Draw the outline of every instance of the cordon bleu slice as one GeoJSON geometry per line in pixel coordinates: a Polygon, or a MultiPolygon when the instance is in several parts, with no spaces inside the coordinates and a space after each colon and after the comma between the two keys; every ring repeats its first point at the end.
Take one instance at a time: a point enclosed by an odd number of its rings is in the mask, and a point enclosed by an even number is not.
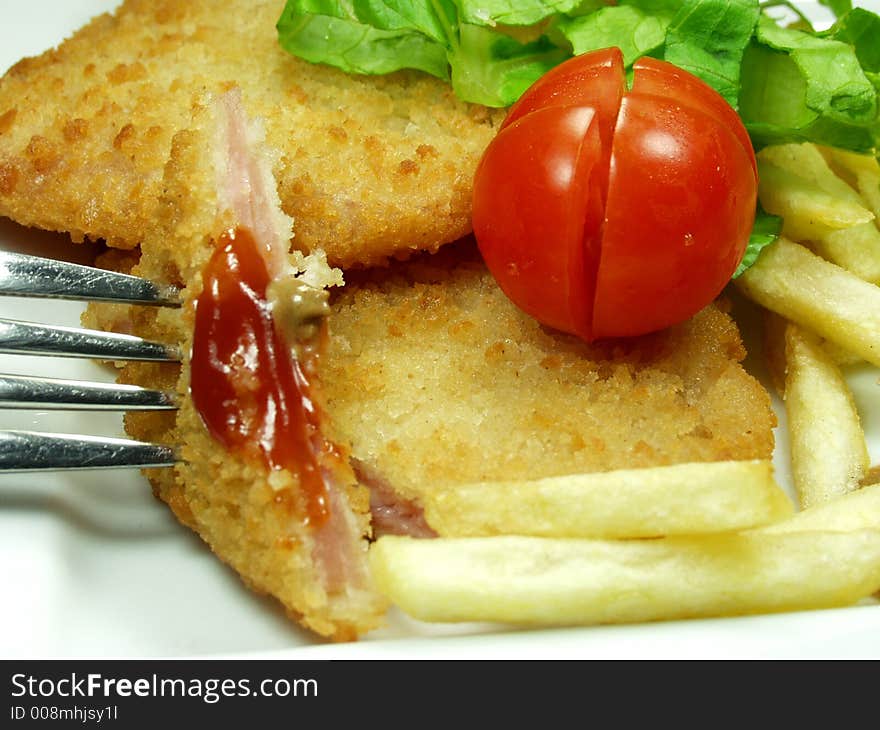
{"type": "Polygon", "coordinates": [[[241,86],[248,116],[263,118],[269,144],[281,152],[272,164],[284,211],[297,220],[296,245],[305,252],[323,248],[332,265],[375,264],[419,250],[434,250],[470,231],[472,176],[482,152],[505,113],[459,102],[447,84],[425,74],[403,72],[381,77],[354,76],[292,57],[279,47],[275,26],[285,0],[126,0],[115,13],[99,16],[56,49],[14,65],[0,81],[0,213],[24,225],[69,232],[74,239],[104,239],[111,247],[137,247],[156,214],[164,169],[174,133],[189,126],[192,94],[226,83],[241,86]]]}
{"type": "Polygon", "coordinates": [[[695,461],[771,458],[775,420],[765,388],[740,365],[746,354],[736,325],[718,305],[712,304],[686,322],[652,335],[590,344],[545,328],[511,304],[485,268],[472,241],[466,240],[386,270],[347,275],[347,283],[334,300],[329,321],[330,339],[320,372],[326,410],[336,439],[349,446],[360,481],[371,487],[375,531],[420,533],[418,501],[432,490],[476,481],[503,481],[695,461]]]}
{"type": "Polygon", "coordinates": [[[321,429],[319,384],[310,376],[314,358],[310,353],[322,334],[312,314],[298,323],[299,309],[291,303],[306,289],[313,294],[342,283],[341,271],[329,268],[323,254],[288,253],[292,220],[281,211],[261,126],[247,120],[238,88],[197,99],[190,128],[175,135],[156,218],[144,237],[141,258],[133,273],[180,285],[184,304],[178,310],[96,305],[85,315],[103,326],[181,344],[182,365],[128,364],[122,379],[178,390],[182,402],[177,414],[128,415],[126,425],[133,436],[178,445],[183,462],[174,468],[148,472],[156,494],[255,590],[275,596],[292,616],[317,633],[341,640],[353,638],[380,623],[386,602],[372,591],[366,560],[370,527],[368,491],[358,483],[344,449],[327,441],[321,429]],[[255,301],[259,319],[237,321],[239,299],[229,299],[228,266],[232,238],[253,243],[251,259],[240,256],[233,268],[262,268],[268,281],[259,292],[244,273],[245,294],[255,301]],[[272,393],[268,414],[260,411],[260,386],[282,372],[288,352],[296,352],[296,389],[272,393]],[[301,436],[293,462],[268,459],[292,432],[301,436]],[[269,367],[260,368],[262,342],[249,336],[261,326],[270,333],[269,367]],[[283,420],[298,406],[301,428],[284,430],[283,420]],[[234,305],[214,309],[212,302],[224,300],[234,305]],[[223,340],[232,345],[231,354],[223,352],[223,340]],[[304,346],[300,331],[310,332],[304,346]]]}

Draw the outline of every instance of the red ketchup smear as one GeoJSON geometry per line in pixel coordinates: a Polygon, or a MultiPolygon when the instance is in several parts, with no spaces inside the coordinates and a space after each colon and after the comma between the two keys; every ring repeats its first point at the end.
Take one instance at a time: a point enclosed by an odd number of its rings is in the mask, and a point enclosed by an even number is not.
{"type": "MultiPolygon", "coordinates": [[[[265,262],[251,233],[241,227],[223,233],[216,250],[203,272],[203,290],[197,299],[194,337],[191,361],[191,391],[195,407],[212,436],[230,450],[255,453],[269,469],[288,469],[298,474],[302,491],[306,498],[305,522],[315,527],[322,525],[329,517],[329,501],[318,455],[329,448],[319,430],[319,412],[310,395],[309,383],[304,370],[311,370],[314,362],[301,363],[275,327],[266,297],[269,275],[265,262]]],[[[310,349],[306,359],[314,359],[318,355],[310,349]]],[[[290,495],[280,496],[279,502],[287,501],[290,495]]]]}

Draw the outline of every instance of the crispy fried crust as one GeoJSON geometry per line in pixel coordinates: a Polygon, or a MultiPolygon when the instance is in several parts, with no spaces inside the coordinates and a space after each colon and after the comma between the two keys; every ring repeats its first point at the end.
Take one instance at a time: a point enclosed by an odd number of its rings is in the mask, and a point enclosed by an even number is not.
{"type": "MultiPolygon", "coordinates": [[[[361,473],[391,485],[399,495],[416,502],[430,490],[480,480],[531,478],[578,472],[704,460],[769,458],[772,452],[774,418],[766,391],[739,364],[745,353],[735,325],[715,304],[688,321],[665,332],[632,340],[589,345],[541,327],[510,304],[481,263],[470,240],[437,253],[352,278],[331,306],[329,347],[322,358],[320,372],[328,434],[359,462],[361,473]]],[[[172,428],[167,414],[130,416],[126,425],[133,437],[149,439],[164,438],[187,444],[187,453],[200,466],[172,477],[168,471],[150,474],[154,486],[183,522],[234,547],[235,559],[220,551],[256,589],[277,593],[289,566],[279,555],[275,520],[262,521],[266,489],[206,436],[202,424],[190,413],[172,428]]],[[[127,366],[125,380],[153,387],[169,386],[176,378],[164,365],[127,366]]],[[[168,338],[176,330],[134,320],[135,331],[168,338]]],[[[282,600],[287,604],[303,586],[288,581],[282,600]]],[[[350,496],[366,512],[365,493],[353,490],[350,496]]],[[[114,318],[106,307],[97,323],[109,326],[114,318]]]]}
{"type": "Polygon", "coordinates": [[[173,133],[188,126],[192,97],[203,89],[233,82],[241,87],[249,117],[264,117],[269,145],[281,152],[273,165],[285,211],[296,219],[296,245],[307,252],[322,247],[333,265],[374,264],[418,250],[433,250],[469,231],[472,172],[503,113],[460,103],[446,84],[420,73],[400,73],[386,77],[357,77],[295,59],[279,49],[275,28],[283,0],[127,0],[116,14],[98,17],[57,49],[16,64],[0,82],[0,213],[26,225],[68,232],[75,238],[104,238],[112,246],[131,248],[140,242],[155,213],[173,133]]]}
{"type": "Polygon", "coordinates": [[[527,478],[692,461],[769,458],[772,452],[774,419],[766,390],[739,365],[745,354],[735,323],[715,306],[709,306],[690,321],[655,335],[591,345],[546,329],[511,305],[482,265],[469,242],[354,283],[350,281],[332,308],[330,349],[323,361],[322,378],[328,409],[339,438],[351,444],[352,454],[406,497],[417,498],[427,490],[470,481],[527,478]]]}
{"type": "MultiPolygon", "coordinates": [[[[209,434],[193,404],[189,391],[189,359],[194,327],[194,302],[202,288],[201,273],[223,231],[235,223],[219,205],[212,151],[217,122],[210,105],[196,110],[190,128],[175,135],[163,183],[163,192],[155,219],[146,234],[139,262],[134,252],[126,256],[114,251],[97,263],[107,267],[130,270],[135,274],[184,286],[184,304],[179,310],[92,304],[85,317],[86,324],[179,344],[184,355],[182,366],[168,364],[132,363],[122,368],[121,382],[151,384],[180,393],[181,407],[177,413],[128,414],[125,428],[134,438],[179,446],[183,463],[171,469],[145,471],[157,496],[169,505],[179,519],[202,537],[221,560],[232,566],[252,589],[276,597],[292,617],[319,634],[339,640],[350,640],[380,624],[387,602],[371,590],[368,582],[328,595],[313,550],[317,539],[303,519],[306,509],[296,474],[285,471],[269,472],[258,460],[228,450],[209,434]]],[[[369,529],[369,495],[349,470],[338,487],[356,522],[350,548],[365,559],[369,529]]]]}

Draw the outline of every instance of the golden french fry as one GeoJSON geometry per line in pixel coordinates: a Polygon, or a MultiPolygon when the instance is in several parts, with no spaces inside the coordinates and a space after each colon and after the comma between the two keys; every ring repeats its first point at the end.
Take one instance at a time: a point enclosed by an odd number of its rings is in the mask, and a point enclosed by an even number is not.
{"type": "Polygon", "coordinates": [[[824,234],[812,242],[811,248],[823,258],[848,270],[860,278],[875,284],[880,283],[880,232],[873,221],[843,229],[835,230],[824,234]]]}
{"type": "Polygon", "coordinates": [[[784,332],[786,363],[784,398],[788,419],[793,480],[802,509],[829,501],[858,488],[870,464],[866,441],[852,395],[839,369],[814,335],[797,325],[789,324],[784,332]]]}
{"type": "MultiPolygon", "coordinates": [[[[780,396],[784,396],[785,388],[786,359],[785,350],[785,331],[790,322],[783,317],[769,310],[764,310],[764,326],[763,351],[772,384],[780,396]]],[[[842,368],[859,364],[865,362],[862,358],[848,350],[826,339],[818,338],[823,349],[837,366],[842,368]]]]}
{"type": "Polygon", "coordinates": [[[760,163],[768,163],[791,173],[814,184],[830,195],[860,206],[864,203],[855,189],[837,175],[819,149],[812,143],[793,143],[766,147],[757,156],[760,163]]]}
{"type": "MultiPolygon", "coordinates": [[[[776,145],[764,148],[758,156],[763,181],[761,188],[762,202],[768,210],[782,206],[778,199],[793,195],[795,189],[802,192],[812,190],[804,200],[791,202],[796,209],[778,211],[785,216],[784,233],[798,240],[811,239],[813,249],[824,258],[875,284],[880,282],[880,231],[872,220],[843,227],[839,227],[826,218],[813,218],[817,204],[828,199],[817,196],[816,189],[837,200],[875,214],[856,190],[837,174],[821,151],[813,143],[776,145]],[[772,189],[775,184],[782,184],[783,190],[772,189]],[[792,188],[792,175],[799,183],[792,188]]],[[[861,156],[854,155],[859,161],[859,175],[867,167],[861,156]]],[[[846,175],[850,179],[856,179],[857,175],[846,175]]]]}
{"type": "Polygon", "coordinates": [[[880,529],[843,532],[746,533],[624,541],[557,539],[530,537],[498,537],[422,540],[389,536],[380,538],[371,548],[370,561],[376,586],[408,614],[425,621],[489,621],[547,625],[627,622],[819,608],[852,604],[880,588],[880,529]]]}
{"type": "Polygon", "coordinates": [[[738,530],[782,519],[792,513],[791,501],[773,479],[772,466],[768,460],[696,463],[563,476],[528,481],[483,483],[458,486],[430,493],[423,498],[425,516],[429,524],[442,536],[455,537],[504,534],[556,537],[650,537],[738,530]]]}
{"type": "Polygon", "coordinates": [[[837,366],[843,368],[864,363],[864,359],[858,355],[839,345],[824,338],[821,343],[823,347],[837,366]]]}
{"type": "Polygon", "coordinates": [[[759,166],[759,199],[767,212],[784,217],[783,231],[785,235],[798,240],[814,240],[834,231],[873,221],[874,215],[854,192],[855,200],[828,192],[814,182],[768,162],[761,162],[759,166]]]}
{"type": "Polygon", "coordinates": [[[822,148],[822,152],[834,170],[840,175],[852,180],[868,207],[873,212],[875,216],[880,217],[880,164],[874,155],[863,155],[844,150],[831,148],[822,148]]]}
{"type": "Polygon", "coordinates": [[[880,366],[880,288],[817,256],[804,247],[785,238],[780,238],[762,251],[758,261],[735,280],[740,289],[750,298],[767,308],[809,329],[869,362],[880,366]]]}
{"type": "Polygon", "coordinates": [[[880,529],[880,484],[873,484],[847,494],[829,502],[809,508],[797,513],[790,518],[759,529],[758,532],[775,533],[826,531],[850,532],[866,529],[880,529]]]}

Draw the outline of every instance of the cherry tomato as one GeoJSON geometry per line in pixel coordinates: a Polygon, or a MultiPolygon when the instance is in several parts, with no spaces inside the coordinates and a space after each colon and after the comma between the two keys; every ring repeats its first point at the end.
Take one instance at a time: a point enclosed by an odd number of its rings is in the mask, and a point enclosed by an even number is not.
{"type": "Polygon", "coordinates": [[[713,300],[728,282],[743,255],[754,218],[757,193],[757,167],[748,135],[735,111],[707,84],[669,63],[648,58],[636,62],[629,90],[620,49],[612,48],[575,57],[544,75],[512,106],[501,129],[484,154],[475,176],[473,226],[482,255],[502,289],[518,306],[544,324],[590,340],[647,333],[687,319],[713,300]]]}

